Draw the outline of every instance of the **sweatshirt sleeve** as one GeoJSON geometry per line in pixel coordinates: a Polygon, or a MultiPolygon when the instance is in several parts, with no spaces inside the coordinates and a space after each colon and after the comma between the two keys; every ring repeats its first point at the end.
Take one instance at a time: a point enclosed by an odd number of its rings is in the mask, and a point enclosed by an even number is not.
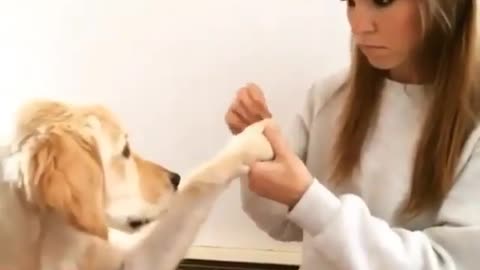
{"type": "Polygon", "coordinates": [[[480,261],[480,145],[478,141],[479,133],[478,129],[474,132],[475,142],[466,145],[467,158],[462,157],[464,162],[457,174],[457,180],[438,212],[436,225],[423,230],[411,231],[400,228],[390,227],[386,222],[371,215],[366,205],[362,199],[354,195],[348,194],[337,198],[322,185],[318,181],[314,181],[297,205],[289,214],[289,219],[302,228],[313,238],[314,251],[326,259],[337,269],[368,270],[381,270],[385,269],[394,270],[471,270],[478,269],[480,261]]]}

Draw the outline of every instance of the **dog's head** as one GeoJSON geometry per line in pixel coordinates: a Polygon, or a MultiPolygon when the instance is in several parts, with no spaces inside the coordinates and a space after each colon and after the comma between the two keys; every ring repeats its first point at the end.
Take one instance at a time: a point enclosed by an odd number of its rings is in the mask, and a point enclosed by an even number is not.
{"type": "Polygon", "coordinates": [[[127,133],[111,113],[101,106],[75,106],[57,102],[39,101],[27,104],[19,111],[16,130],[18,139],[15,143],[20,159],[21,188],[25,193],[27,200],[36,208],[58,214],[78,229],[107,239],[108,226],[126,232],[131,232],[156,219],[168,207],[168,203],[179,183],[180,176],[150,161],[141,158],[130,146],[127,133]]]}

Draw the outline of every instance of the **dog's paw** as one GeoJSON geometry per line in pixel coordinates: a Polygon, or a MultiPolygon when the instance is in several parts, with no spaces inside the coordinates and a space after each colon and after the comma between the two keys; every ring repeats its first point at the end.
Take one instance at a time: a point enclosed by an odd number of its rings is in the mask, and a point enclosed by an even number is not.
{"type": "Polygon", "coordinates": [[[263,120],[248,127],[242,132],[232,137],[229,141],[214,158],[200,166],[192,172],[185,182],[187,183],[182,190],[193,189],[199,189],[195,183],[201,183],[200,187],[207,188],[212,187],[203,185],[207,183],[224,186],[229,184],[231,180],[248,173],[250,164],[257,161],[266,161],[274,158],[274,152],[270,143],[263,133],[270,120],[263,120]]]}
{"type": "Polygon", "coordinates": [[[231,155],[239,158],[240,165],[247,166],[251,163],[257,161],[264,161],[273,159],[274,153],[271,145],[263,133],[266,127],[269,123],[270,119],[266,119],[253,124],[249,126],[242,132],[233,137],[229,143],[226,148],[227,153],[231,155]]]}

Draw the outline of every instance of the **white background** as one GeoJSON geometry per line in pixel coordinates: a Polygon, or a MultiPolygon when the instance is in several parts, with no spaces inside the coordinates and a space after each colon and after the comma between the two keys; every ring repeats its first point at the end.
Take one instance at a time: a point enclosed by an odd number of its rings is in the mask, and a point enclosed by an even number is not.
{"type": "MultiPolygon", "coordinates": [[[[119,0],[0,0],[0,121],[2,134],[6,135],[15,106],[30,97],[52,97],[70,101],[93,102],[105,104],[118,114],[131,132],[132,144],[140,153],[183,174],[219,149],[229,136],[223,120],[224,114],[237,89],[250,80],[263,86],[273,114],[285,126],[302,103],[305,92],[313,81],[335,71],[349,62],[348,27],[345,15],[345,3],[338,0],[119,0]]],[[[195,245],[228,248],[276,250],[296,250],[297,246],[277,243],[261,233],[241,211],[237,183],[219,201],[196,241],[195,245]]]]}

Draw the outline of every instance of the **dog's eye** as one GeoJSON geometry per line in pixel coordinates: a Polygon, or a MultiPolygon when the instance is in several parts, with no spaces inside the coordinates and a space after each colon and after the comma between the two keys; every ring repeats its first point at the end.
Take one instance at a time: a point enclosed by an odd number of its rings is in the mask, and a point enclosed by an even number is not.
{"type": "Polygon", "coordinates": [[[131,154],[129,145],[130,144],[126,143],[122,151],[122,156],[126,158],[129,158],[131,154]]]}

